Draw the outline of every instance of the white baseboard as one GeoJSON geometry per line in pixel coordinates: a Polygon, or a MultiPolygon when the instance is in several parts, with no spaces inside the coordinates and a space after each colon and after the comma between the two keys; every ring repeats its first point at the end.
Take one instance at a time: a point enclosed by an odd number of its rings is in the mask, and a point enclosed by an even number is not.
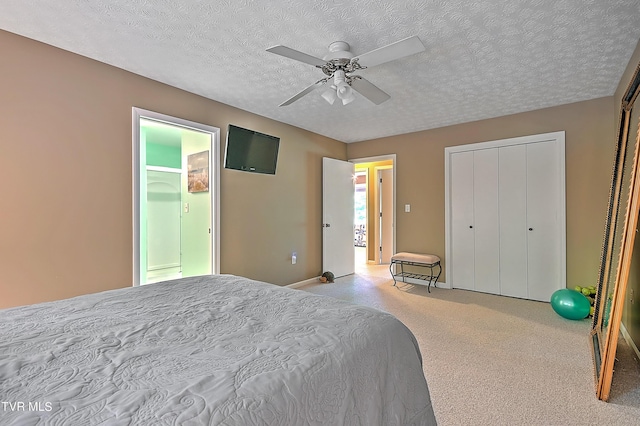
{"type": "Polygon", "coordinates": [[[634,351],[638,359],[640,359],[640,351],[631,337],[623,323],[620,324],[620,329],[621,333],[626,341],[629,345],[634,351]]]}
{"type": "Polygon", "coordinates": [[[310,284],[314,283],[318,283],[320,277],[318,276],[319,277],[314,277],[309,279],[294,283],[285,286],[285,287],[292,288],[297,288],[310,284]]]}
{"type": "MultiPolygon", "coordinates": [[[[320,278],[319,276],[305,280],[287,285],[284,287],[293,288],[298,288],[310,284],[318,283],[320,278]]],[[[407,283],[419,285],[428,285],[424,280],[420,280],[411,278],[405,278],[406,282],[407,283]]],[[[444,282],[438,282],[437,285],[438,288],[449,289],[450,287],[444,282]]],[[[396,281],[399,283],[403,283],[401,279],[396,281]]],[[[434,287],[433,283],[431,287],[434,287]]]]}

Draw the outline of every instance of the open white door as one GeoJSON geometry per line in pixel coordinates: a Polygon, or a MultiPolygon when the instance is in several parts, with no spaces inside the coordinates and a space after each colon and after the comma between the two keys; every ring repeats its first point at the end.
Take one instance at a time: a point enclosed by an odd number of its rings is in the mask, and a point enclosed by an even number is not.
{"type": "Polygon", "coordinates": [[[354,163],[323,157],[323,271],[331,271],[337,277],[355,273],[354,238],[354,163]]]}

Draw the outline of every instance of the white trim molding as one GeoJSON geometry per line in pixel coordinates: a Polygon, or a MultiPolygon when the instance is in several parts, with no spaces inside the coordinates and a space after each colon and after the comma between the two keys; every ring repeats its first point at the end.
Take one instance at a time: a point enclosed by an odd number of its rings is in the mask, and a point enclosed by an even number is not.
{"type": "Polygon", "coordinates": [[[620,326],[620,330],[625,340],[634,351],[636,355],[637,358],[640,359],[640,350],[631,337],[623,323],[621,321],[620,326]]]}
{"type": "Polygon", "coordinates": [[[146,168],[147,171],[155,171],[169,173],[174,173],[178,174],[182,173],[182,169],[171,168],[169,167],[155,166],[151,166],[147,165],[146,168]]]}
{"type": "Polygon", "coordinates": [[[305,280],[301,281],[287,285],[285,287],[294,289],[302,287],[309,284],[319,283],[320,277],[318,276],[319,277],[315,277],[305,280]]]}

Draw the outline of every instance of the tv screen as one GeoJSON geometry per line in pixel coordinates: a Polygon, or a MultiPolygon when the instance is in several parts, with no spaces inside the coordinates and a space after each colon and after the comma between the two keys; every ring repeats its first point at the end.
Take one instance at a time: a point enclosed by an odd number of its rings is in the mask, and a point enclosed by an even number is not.
{"type": "Polygon", "coordinates": [[[275,174],[279,147],[279,138],[239,127],[229,124],[228,128],[226,145],[225,168],[257,173],[270,174],[275,174]]]}

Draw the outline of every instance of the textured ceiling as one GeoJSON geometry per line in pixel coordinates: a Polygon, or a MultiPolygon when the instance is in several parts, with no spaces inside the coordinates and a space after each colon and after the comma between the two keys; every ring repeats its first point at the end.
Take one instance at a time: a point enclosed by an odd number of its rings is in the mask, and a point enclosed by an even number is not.
{"type": "Polygon", "coordinates": [[[321,1],[267,0],[3,0],[0,9],[0,28],[59,47],[251,112],[347,142],[358,141],[422,130],[612,95],[640,37],[640,0],[327,0],[321,1]],[[331,42],[341,40],[348,42],[356,56],[413,35],[419,36],[427,51],[359,72],[392,97],[378,107],[359,95],[350,105],[328,104],[317,91],[284,108],[277,105],[324,76],[319,69],[264,51],[277,43],[322,58],[331,42]]]}

